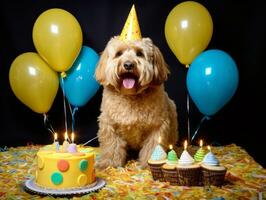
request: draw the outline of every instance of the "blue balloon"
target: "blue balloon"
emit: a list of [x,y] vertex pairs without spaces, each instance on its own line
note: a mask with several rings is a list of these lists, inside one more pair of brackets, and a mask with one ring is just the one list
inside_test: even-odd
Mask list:
[[196,57],[189,68],[186,81],[189,94],[195,104],[201,113],[207,116],[211,116],[220,110],[232,97],[236,91],[238,86],[239,78],[238,70],[236,65],[233,59],[228,54],[223,51],[219,50],[209,50],[202,53]]
[[64,79],[64,83],[60,78],[61,87],[64,87],[65,95],[68,101],[72,106],[79,107],[84,106],[96,93],[100,86],[94,77],[95,70],[99,59],[99,55],[92,49],[86,46],[83,46],[79,55],[75,61],[73,65],[67,73],[67,75]]

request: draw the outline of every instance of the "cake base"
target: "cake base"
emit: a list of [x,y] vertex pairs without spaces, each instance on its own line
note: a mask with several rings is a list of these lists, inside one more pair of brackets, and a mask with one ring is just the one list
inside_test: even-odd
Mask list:
[[105,186],[106,183],[105,180],[97,177],[95,182],[94,183],[80,188],[72,189],[66,189],[62,190],[58,189],[46,189],[37,185],[34,178],[30,179],[25,182],[25,190],[36,194],[43,195],[59,196],[76,195],[83,195],[92,192],[94,192],[100,189]]

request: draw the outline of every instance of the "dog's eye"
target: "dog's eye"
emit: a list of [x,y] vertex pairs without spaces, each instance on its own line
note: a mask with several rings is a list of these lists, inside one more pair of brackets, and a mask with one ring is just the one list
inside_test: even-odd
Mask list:
[[140,57],[144,57],[144,55],[142,51],[140,50],[139,49],[136,53],[137,56]]
[[117,57],[121,56],[123,52],[122,51],[118,51],[117,53],[116,51],[115,57]]

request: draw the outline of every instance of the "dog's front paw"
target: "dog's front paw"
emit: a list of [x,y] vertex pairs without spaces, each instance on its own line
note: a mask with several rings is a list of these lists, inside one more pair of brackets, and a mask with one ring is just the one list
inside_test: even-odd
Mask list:
[[147,169],[148,168],[148,164],[147,161],[140,161],[140,165],[142,169]]

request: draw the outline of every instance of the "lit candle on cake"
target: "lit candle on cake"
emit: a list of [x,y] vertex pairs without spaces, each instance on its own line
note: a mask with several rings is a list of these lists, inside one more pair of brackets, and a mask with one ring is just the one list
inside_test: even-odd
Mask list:
[[59,151],[60,146],[58,141],[58,137],[57,133],[54,133],[54,145],[57,152]]
[[77,146],[74,142],[74,134],[72,131],[71,138],[72,143],[70,144],[69,144],[68,148],[68,152],[71,153],[76,153],[77,151]]
[[68,136],[67,132],[65,132],[65,136],[63,137],[65,137],[65,141],[63,143],[63,151],[67,152],[69,144],[68,140],[67,142]]
[[194,156],[195,161],[197,162],[201,162],[203,159],[205,155],[205,152],[203,148],[203,140],[200,140],[200,148],[199,148]]
[[54,133],[54,143],[57,142],[58,138],[57,133]]

